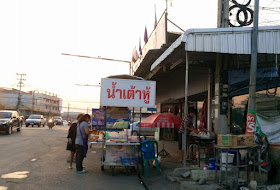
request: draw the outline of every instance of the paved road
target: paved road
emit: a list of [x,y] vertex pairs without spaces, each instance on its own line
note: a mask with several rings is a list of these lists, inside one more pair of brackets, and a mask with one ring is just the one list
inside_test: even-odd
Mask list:
[[0,133],[0,190],[14,190],[21,189],[31,190],[36,189],[45,190],[71,189],[75,190],[82,189],[89,189],[108,190],[112,189],[117,190],[125,189],[142,190],[146,189],[140,184],[136,171],[130,174],[132,175],[126,176],[122,167],[117,170],[116,176],[111,176],[109,169],[105,167],[105,172],[101,171],[100,161],[101,149],[100,145],[93,147],[89,150],[87,158],[84,159],[84,164],[88,173],[84,174],[76,174],[75,169],[68,169],[68,163],[66,163],[66,159],[69,153],[66,149],[66,139],[68,126],[56,126],[52,129],[48,129],[47,127],[27,127],[23,126],[21,132],[13,131],[13,135],[7,135],[4,133]]

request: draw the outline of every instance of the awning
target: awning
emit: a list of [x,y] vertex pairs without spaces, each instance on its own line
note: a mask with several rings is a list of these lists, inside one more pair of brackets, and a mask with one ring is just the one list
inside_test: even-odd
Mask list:
[[[150,69],[151,71],[165,60],[180,44],[185,43],[185,51],[201,52],[205,52],[235,54],[251,54],[251,35],[252,27],[243,27],[241,28],[223,28],[201,29],[189,29],[182,35],[152,64]],[[264,27],[259,27],[258,42],[258,53],[271,54],[280,54],[280,26],[266,26]]]

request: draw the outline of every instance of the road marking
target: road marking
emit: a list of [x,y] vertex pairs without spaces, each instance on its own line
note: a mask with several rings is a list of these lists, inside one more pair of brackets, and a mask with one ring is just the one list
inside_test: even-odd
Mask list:
[[33,162],[37,160],[38,159],[33,158],[35,159],[30,160]]
[[26,175],[30,172],[28,171],[19,171],[21,172],[17,172],[6,174],[4,174],[0,177],[3,178],[11,178],[18,179],[27,178],[28,176]]
[[91,152],[95,154],[96,152],[97,151],[93,151]]
[[0,190],[7,190],[8,188],[9,187],[0,186]]

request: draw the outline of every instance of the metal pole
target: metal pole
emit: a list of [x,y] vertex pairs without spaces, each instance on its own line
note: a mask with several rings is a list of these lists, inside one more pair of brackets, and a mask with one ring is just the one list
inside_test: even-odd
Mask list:
[[[253,27],[252,31],[251,44],[251,62],[250,75],[249,94],[249,100],[248,113],[247,115],[251,115],[249,113],[251,113],[255,111],[256,92],[256,82],[257,64],[258,46],[258,24],[259,6],[259,0],[255,0],[254,11],[253,19],[254,19]],[[247,116],[247,120],[248,122],[248,118]]]
[[[184,111],[183,120],[188,112],[188,77],[189,75],[188,71],[189,69],[188,54],[186,50],[186,66],[185,83],[185,100]],[[182,145],[184,153],[183,167],[185,168],[186,166],[186,149],[187,151],[186,142],[186,137],[187,133],[186,128],[186,121],[184,124],[184,135],[182,135]]]
[[211,95],[211,69],[209,69],[208,72],[209,72],[208,77],[208,94],[207,109],[207,130],[211,132],[212,132],[212,126],[211,111],[212,102]]
[[35,96],[34,92],[35,94],[35,89],[33,92],[32,103],[32,107],[31,114],[33,114],[34,106]]

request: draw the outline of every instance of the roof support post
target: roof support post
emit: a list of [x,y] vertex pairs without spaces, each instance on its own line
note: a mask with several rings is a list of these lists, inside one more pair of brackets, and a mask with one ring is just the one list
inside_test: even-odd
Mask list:
[[[227,128],[227,116],[223,111],[221,108],[223,107],[222,94],[223,83],[226,81],[223,81],[221,74],[223,71],[222,67],[224,59],[224,58],[221,53],[217,53],[216,58],[216,67],[215,86],[215,129],[215,133],[218,134],[226,134],[228,133]],[[227,105],[224,105],[224,107],[227,107]]]
[[211,132],[212,130],[212,125],[211,112],[212,108],[211,110],[212,102],[211,95],[212,89],[211,91],[211,86],[212,76],[211,78],[212,73],[211,69],[208,69],[208,92],[207,111],[207,130]]
[[[188,85],[189,71],[189,67],[188,54],[186,50],[186,65],[185,82],[185,95],[184,112],[183,118],[184,120],[188,112]],[[185,169],[186,165],[186,152],[187,154],[186,149],[187,151],[186,142],[187,133],[186,128],[186,121],[184,124],[184,134],[182,136],[182,147],[184,152],[183,161],[183,166]]]

